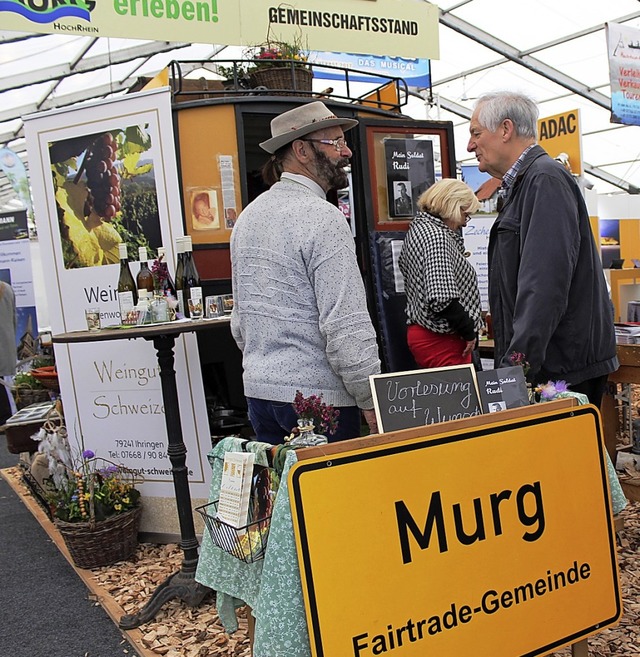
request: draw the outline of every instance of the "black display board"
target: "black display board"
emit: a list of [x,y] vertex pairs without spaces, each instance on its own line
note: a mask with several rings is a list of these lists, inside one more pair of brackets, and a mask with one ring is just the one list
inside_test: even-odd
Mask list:
[[478,372],[477,377],[479,392],[484,412],[489,413],[528,405],[530,403],[523,370],[521,365],[493,370]]
[[461,365],[444,368],[414,370],[371,376],[370,380],[375,406],[378,428],[381,433],[421,426],[480,415],[482,411],[476,383],[475,371],[472,365]]
[[396,219],[402,218],[411,219],[417,211],[417,202],[422,193],[435,182],[435,174],[433,145],[430,140],[404,138],[406,139],[388,139],[384,140],[387,181],[389,216]]

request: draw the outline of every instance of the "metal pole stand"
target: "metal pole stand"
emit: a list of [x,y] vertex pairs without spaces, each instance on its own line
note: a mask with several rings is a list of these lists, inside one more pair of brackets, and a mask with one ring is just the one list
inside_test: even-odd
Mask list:
[[180,570],[172,575],[156,588],[150,599],[138,613],[123,615],[119,622],[119,627],[126,630],[133,629],[153,619],[164,604],[170,600],[178,598],[195,608],[213,591],[195,580],[195,575],[198,562],[198,543],[193,519],[186,461],[186,447],[184,443],[181,424],[174,366],[174,357],[175,335],[160,335],[152,338],[157,352],[160,374],[168,439],[168,454],[171,464],[181,536],[180,546],[183,551],[183,560]]

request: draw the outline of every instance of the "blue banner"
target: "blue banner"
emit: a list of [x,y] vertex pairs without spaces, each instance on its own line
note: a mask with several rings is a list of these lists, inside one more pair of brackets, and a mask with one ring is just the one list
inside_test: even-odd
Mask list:
[[[376,76],[382,75],[403,78],[409,87],[427,88],[431,86],[430,75],[430,59],[413,59],[396,57],[330,52],[311,51],[308,59],[312,63],[346,68],[354,71],[349,73],[349,80],[376,83],[382,83],[387,80]],[[314,77],[323,79],[344,80],[345,76],[343,71],[320,67],[314,69]]]

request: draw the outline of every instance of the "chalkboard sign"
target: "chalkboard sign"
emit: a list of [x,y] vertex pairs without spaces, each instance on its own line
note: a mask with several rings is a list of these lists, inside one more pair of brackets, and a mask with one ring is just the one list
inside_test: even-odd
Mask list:
[[482,414],[473,365],[461,365],[444,368],[423,369],[371,376],[370,383],[374,400],[378,428],[381,433],[466,418]]

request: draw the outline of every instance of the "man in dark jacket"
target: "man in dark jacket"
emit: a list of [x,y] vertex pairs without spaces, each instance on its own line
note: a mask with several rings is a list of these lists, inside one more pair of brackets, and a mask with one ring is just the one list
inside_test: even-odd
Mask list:
[[530,367],[528,379],[535,384],[553,380],[565,380],[573,391],[585,393],[592,404],[600,405],[608,374],[618,368],[612,309],[600,260],[591,230],[587,208],[578,185],[561,164],[555,161],[536,143],[537,107],[529,97],[513,92],[494,92],[483,96],[478,100],[470,122],[470,138],[467,149],[476,154],[480,170],[502,179],[498,204],[499,213],[491,230],[489,244],[489,299],[495,342],[495,367],[510,366],[512,354],[523,354]]

